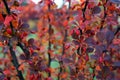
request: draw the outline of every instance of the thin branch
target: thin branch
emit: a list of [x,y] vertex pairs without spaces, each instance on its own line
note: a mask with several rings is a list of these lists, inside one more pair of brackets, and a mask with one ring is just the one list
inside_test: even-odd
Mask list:
[[[63,43],[63,48],[62,55],[66,54],[65,53],[65,43],[67,40],[67,34],[68,36],[67,32],[68,32],[66,28],[65,31]],[[60,63],[60,70],[58,74],[58,80],[60,80],[60,74],[62,73],[63,69],[62,70],[63,61],[58,62]],[[68,9],[70,9],[71,5],[71,0],[69,0],[69,4]],[[69,20],[69,16],[67,19]]]
[[18,42],[17,46],[19,46],[23,51],[24,52],[27,59],[30,57],[30,53],[28,49],[20,42]]
[[5,6],[7,12],[10,16],[10,10],[7,4],[6,0],[3,0],[3,2]]
[[[18,74],[17,74],[20,80],[24,80],[24,78],[21,71],[18,70],[19,64],[15,53],[11,44],[10,45],[11,41],[9,40],[8,44],[11,56],[12,56],[12,62],[16,69]],[[9,16],[11,14],[10,11],[10,10],[6,1],[7,0],[2,0],[6,9],[6,10]],[[14,34],[14,29],[12,23],[10,21],[10,27],[12,31],[12,37]]]
[[[10,12],[10,10],[6,1],[7,0],[3,0],[4,5],[6,9],[6,11],[8,14],[8,15],[12,14]],[[12,23],[13,22],[10,22],[10,26],[12,33],[13,36],[14,34],[14,29]]]
[[[21,42],[18,42],[18,45],[23,51],[26,55],[28,58],[30,54],[30,53],[22,44]],[[7,13],[10,15],[10,13],[11,15],[10,10],[7,4],[6,0],[3,0],[4,4],[6,8]],[[13,34],[12,34],[14,37],[14,28],[11,22],[10,21],[10,26]]]
[[[49,52],[51,49],[51,40],[50,42],[51,37],[51,33],[52,25],[50,23],[50,18],[48,18],[49,24],[49,31],[48,29],[49,37],[48,50],[48,67],[50,67],[51,63],[51,56]],[[48,6],[48,10],[50,11],[50,3]],[[48,74],[49,78],[51,75],[50,71]]]
[[116,35],[120,30],[120,26],[118,25],[116,32],[113,34]]
[[65,28],[65,33],[63,43],[63,48],[62,55],[66,54],[65,53],[65,43],[67,40],[67,30]]
[[61,61],[59,61],[60,66],[60,70],[58,74],[58,80],[60,80],[60,76],[63,70],[62,71],[62,66],[63,62]]
[[82,9],[83,15],[83,19],[84,17],[83,23],[86,19],[85,14],[87,7],[87,6],[89,2],[89,0],[86,0],[85,5],[86,6]]
[[12,62],[16,69],[18,74],[17,74],[20,80],[24,80],[22,73],[19,69],[18,71],[19,65],[19,64],[15,53],[11,44],[9,43],[11,43],[10,39],[8,45],[9,47],[10,53],[12,57]]
[[95,74],[95,66],[93,69],[93,79],[94,79],[96,75]]
[[[104,16],[101,22],[101,25],[100,30],[102,30],[105,22],[105,18],[107,17],[106,8],[104,4],[103,3],[104,12]],[[107,0],[106,1],[105,5],[108,1],[109,0]]]

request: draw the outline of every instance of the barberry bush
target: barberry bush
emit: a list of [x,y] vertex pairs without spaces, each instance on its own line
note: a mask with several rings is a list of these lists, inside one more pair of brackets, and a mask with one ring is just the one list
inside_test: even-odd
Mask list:
[[120,31],[119,33],[120,27],[120,0],[63,0],[63,5],[59,9],[54,1],[55,0],[41,0],[38,4],[34,4],[31,0],[28,3],[24,0],[0,0],[0,80],[120,80]]

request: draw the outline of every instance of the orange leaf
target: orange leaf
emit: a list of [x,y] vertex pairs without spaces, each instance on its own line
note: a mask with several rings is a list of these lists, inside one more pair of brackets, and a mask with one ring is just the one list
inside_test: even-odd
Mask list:
[[17,20],[13,20],[12,23],[15,29],[19,28],[18,27],[18,21]]
[[52,73],[56,72],[55,71],[55,69],[53,68],[49,68],[49,71]]
[[13,66],[12,65],[10,69],[12,70],[15,70],[15,67]]
[[90,30],[92,29],[92,27],[87,25],[85,28],[87,32],[87,30]]
[[63,73],[61,76],[61,78],[67,78],[68,74],[69,73]]
[[109,6],[108,5],[108,10],[112,11],[116,10],[115,6],[113,5]]
[[87,20],[90,20],[91,18],[91,16],[89,15],[87,15],[85,16]]
[[80,2],[84,2],[86,0],[80,0]]
[[1,43],[0,41],[0,47],[4,46],[3,45],[2,41]]
[[24,70],[24,64],[21,64],[18,69],[19,70]]
[[63,23],[63,25],[65,28],[68,24],[68,21],[66,19]]
[[101,70],[100,66],[96,66],[96,70],[101,71]]

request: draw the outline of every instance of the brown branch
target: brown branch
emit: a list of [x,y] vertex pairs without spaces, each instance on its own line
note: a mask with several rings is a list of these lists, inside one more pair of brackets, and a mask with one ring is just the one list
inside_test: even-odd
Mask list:
[[[49,51],[51,50],[51,40],[50,42],[51,37],[51,33],[52,25],[50,23],[50,17],[48,18],[49,24],[49,30],[48,31],[49,37],[48,50],[48,66],[50,69],[51,61],[51,56]],[[50,3],[48,6],[48,10],[50,11]],[[48,74],[49,78],[51,75],[50,71]]]
[[[10,38],[8,44],[10,52],[12,58],[12,62],[16,69],[17,70],[17,74],[20,80],[24,80],[24,78],[21,71],[18,70],[19,64],[17,58],[17,57],[14,50],[13,49],[12,45],[10,44],[11,42]],[[2,0],[6,9],[6,10],[9,16],[11,14],[10,11],[10,10],[6,1],[7,0]],[[10,27],[12,31],[12,37],[14,34],[14,29],[12,23],[10,21]]]
[[11,43],[10,39],[8,44],[10,52],[10,53],[12,57],[12,62],[16,69],[18,74],[16,75],[18,76],[20,80],[24,80],[24,78],[21,71],[19,69],[18,71],[19,65],[14,49],[13,51],[13,48],[11,44],[9,43]]
[[[63,43],[63,47],[62,50],[63,48],[62,55],[66,54],[65,53],[65,42],[67,41],[67,37],[68,33],[67,35],[67,29],[65,29],[64,33],[65,31]],[[62,73],[63,69],[62,70],[63,61],[61,61],[59,62],[60,66],[60,70],[58,74],[58,80],[60,80],[60,74]],[[69,0],[69,4],[68,9],[70,9],[71,5],[71,0]],[[67,19],[69,20],[69,16]]]
[[87,6],[89,2],[89,0],[86,0],[85,5],[85,6],[82,10],[84,21],[83,19],[83,23],[86,19],[85,14],[87,7]]
[[[104,4],[103,3],[104,12],[104,16],[101,22],[101,25],[100,30],[102,30],[105,22],[105,18],[107,17],[106,8]],[[107,0],[106,1],[105,5],[108,1],[109,0]]]
[[[11,14],[10,11],[10,10],[6,1],[7,0],[3,0],[4,5],[9,16]],[[14,34],[14,29],[12,23],[13,22],[10,22],[10,26],[12,33],[13,36]]]
[[120,26],[118,25],[116,32],[113,34],[116,35],[120,30]]
[[27,60],[28,59],[30,58],[30,54],[29,50],[24,46],[26,45],[24,45],[20,42],[18,42],[17,46],[19,46],[25,54]]

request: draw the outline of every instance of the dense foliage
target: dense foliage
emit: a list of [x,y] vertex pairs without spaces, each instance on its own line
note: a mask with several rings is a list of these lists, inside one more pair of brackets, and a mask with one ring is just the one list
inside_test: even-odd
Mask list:
[[[120,31],[119,33],[120,27],[120,0],[78,0],[78,2],[75,0],[64,0],[63,6],[58,9],[56,3],[55,5],[54,0],[41,0],[37,5],[32,2],[27,3],[23,0],[0,0],[0,58],[0,80],[120,80]],[[68,6],[64,5],[68,2]]]

